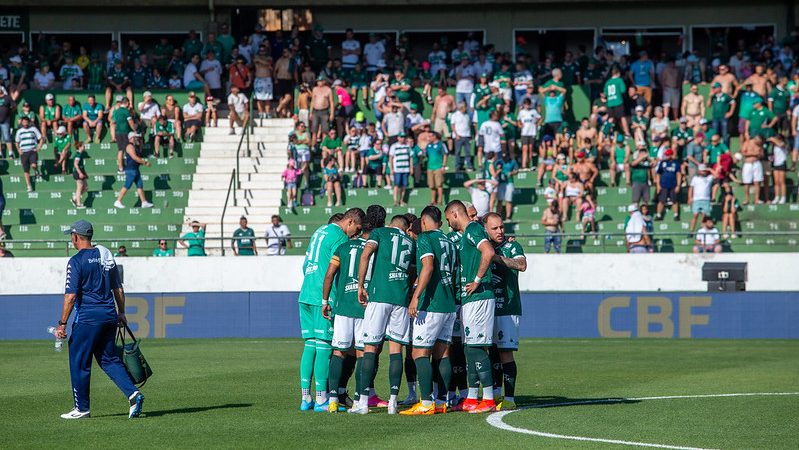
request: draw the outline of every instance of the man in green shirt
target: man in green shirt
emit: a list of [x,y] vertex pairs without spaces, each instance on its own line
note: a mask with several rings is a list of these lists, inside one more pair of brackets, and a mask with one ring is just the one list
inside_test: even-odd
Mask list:
[[607,100],[608,116],[614,118],[618,124],[620,122],[625,136],[630,136],[630,134],[626,118],[624,106],[624,94],[626,91],[626,86],[621,76],[621,72],[618,66],[613,66],[611,73],[611,78],[606,81],[604,87],[604,93]]
[[[433,205],[424,208],[421,214],[421,232],[417,238],[417,256],[416,263],[419,270],[416,288],[413,293],[408,309],[410,316],[414,319],[412,356],[416,367],[421,395],[421,402],[400,414],[407,415],[429,415],[446,412],[446,400],[452,373],[452,368],[449,358],[449,345],[451,341],[456,314],[455,287],[455,268],[457,261],[457,247],[440,229],[442,222],[441,211]],[[438,381],[438,395],[434,402],[432,397],[434,376]],[[434,375],[434,370],[440,375]]]
[[409,80],[405,76],[404,72],[399,68],[394,71],[394,78],[391,82],[389,88],[389,93],[395,95],[398,101],[402,103],[406,111],[410,109],[411,102],[410,101],[410,95],[411,85]]
[[184,41],[183,46],[183,56],[186,61],[189,61],[194,55],[198,55],[201,53],[203,46],[202,42],[199,40],[197,34],[195,30],[190,30],[188,38]]
[[790,127],[790,120],[787,113],[791,96],[789,92],[786,88],[788,81],[788,77],[782,76],[775,87],[770,90],[768,97],[768,108],[777,118],[776,131],[783,133],[787,132]]
[[[312,409],[317,412],[327,412],[328,406],[327,388],[330,359],[332,352],[331,342],[333,329],[331,322],[323,318],[322,307],[330,301],[322,296],[324,278],[333,255],[339,245],[360,233],[365,214],[360,208],[352,208],[347,211],[341,219],[319,227],[312,235],[303,262],[303,282],[298,299],[300,323],[302,336],[305,342],[300,364],[301,403],[300,410],[307,411]],[[311,378],[315,378],[316,404],[310,394]]]
[[[409,226],[408,220],[402,214],[393,217],[388,227],[375,229],[370,235],[360,259],[358,274],[358,297],[361,304],[366,305],[363,328],[364,340],[364,352],[361,376],[363,380],[370,380],[374,378],[376,370],[375,364],[377,352],[384,339],[388,339],[390,358],[389,372],[390,396],[388,407],[388,414],[397,414],[397,398],[402,379],[403,364],[402,347],[410,344],[410,321],[408,313],[408,301],[409,293],[415,277],[415,243],[406,232]],[[358,406],[350,411],[357,414],[368,414],[368,387],[363,386]],[[372,271],[367,290],[365,282],[371,266]],[[374,258],[370,266],[370,259],[374,254]]]
[[82,109],[79,103],[77,103],[74,95],[69,95],[67,101],[67,102],[62,109],[62,119],[66,126],[69,135],[77,138],[79,129],[81,128],[82,114]]
[[187,256],[206,256],[205,249],[205,242],[206,224],[202,224],[197,221],[192,221],[190,224],[192,231],[184,234],[178,242],[182,246],[188,249]]
[[162,73],[166,70],[169,60],[174,50],[174,46],[169,41],[168,37],[161,37],[159,42],[154,46],[152,58],[154,66],[159,69]]
[[66,164],[69,159],[70,153],[73,147],[73,140],[71,135],[67,133],[67,130],[63,125],[58,128],[54,138],[53,147],[55,163],[56,167],[60,165],[62,174],[67,174]]
[[775,126],[778,120],[774,113],[765,107],[762,100],[759,97],[754,103],[754,108],[749,115],[747,129],[746,140],[751,139],[757,136],[762,136],[764,140],[766,140],[775,134],[773,127]]
[[248,219],[243,215],[240,219],[240,228],[234,231],[233,238],[231,242],[231,246],[235,255],[242,256],[253,256],[257,255],[257,250],[255,240],[255,235],[254,230],[248,227]]
[[439,133],[432,133],[432,138],[425,148],[425,152],[427,159],[427,185],[431,192],[431,204],[443,204],[443,194],[444,174],[446,170],[447,158],[447,148],[442,144]]
[[720,135],[716,134],[711,136],[709,145],[706,147],[705,154],[705,163],[712,166],[717,162],[720,155],[729,152],[727,145],[721,142]]
[[153,250],[152,256],[157,257],[170,257],[174,256],[174,250],[167,247],[167,241],[163,239],[159,241],[157,248]]
[[168,122],[166,115],[161,115],[156,122],[153,132],[154,138],[154,154],[157,159],[161,156],[160,149],[162,145],[167,144],[169,151],[169,157],[174,156],[175,139],[173,122]]
[[124,94],[132,104],[133,92],[130,83],[130,79],[127,71],[124,69],[121,61],[115,59],[113,68],[107,75],[106,82],[105,101],[106,99],[105,108],[106,110],[110,109],[112,95],[117,95]]
[[104,109],[102,105],[96,102],[95,94],[91,94],[87,97],[87,101],[84,105],[83,110],[83,128],[86,135],[86,143],[88,144],[92,142],[92,133],[94,133],[94,142],[99,144],[102,135],[103,125]]
[[[493,342],[495,302],[492,275],[490,266],[494,251],[483,226],[479,223],[470,221],[466,208],[462,202],[456,200],[448,203],[445,213],[448,223],[452,229],[463,233],[459,246],[460,297],[462,305],[461,311],[465,337],[464,342],[466,349],[467,371],[469,390],[468,395],[462,406],[462,410],[472,413],[492,412],[496,407],[493,395],[493,379],[488,351]],[[479,384],[483,386],[483,400],[478,403]]]
[[492,273],[495,285],[494,293],[496,297],[495,320],[494,334],[493,339],[498,351],[498,361],[493,361],[494,367],[501,366],[501,373],[494,372],[494,380],[500,389],[504,378],[505,397],[496,410],[511,410],[517,408],[514,400],[517,369],[513,352],[518,350],[519,334],[519,323],[522,312],[518,273],[526,271],[527,267],[527,261],[523,250],[518,241],[510,241],[506,239],[504,232],[504,225],[500,216],[495,213],[488,213],[484,219],[486,230],[496,252],[492,259]]
[[111,117],[114,127],[114,136],[118,148],[117,157],[118,169],[120,173],[123,172],[123,155],[127,148],[128,143],[128,135],[135,127],[135,121],[131,114],[129,100],[126,96],[118,100],[118,105],[114,110]]
[[336,294],[335,303],[324,305],[322,311],[325,318],[333,320],[333,336],[332,340],[333,354],[330,360],[329,379],[330,391],[329,412],[334,413],[339,411],[339,405],[346,404],[346,399],[340,399],[337,388],[342,387],[346,390],[347,380],[341,378],[347,352],[354,347],[356,354],[356,363],[355,367],[356,381],[355,397],[357,401],[363,390],[363,381],[360,376],[364,347],[364,336],[363,329],[364,307],[358,302],[358,276],[357,269],[363,250],[372,231],[385,225],[385,209],[378,205],[371,205],[368,210],[362,228],[362,235],[340,245],[331,259],[323,284],[322,299],[328,299],[335,285]]
[[99,91],[102,89],[105,72],[105,65],[100,60],[99,54],[96,52],[92,52],[91,57],[91,61],[86,70],[87,74],[87,90],[92,91]]
[[735,100],[729,95],[723,92],[721,83],[716,82],[712,86],[712,94],[708,100],[708,106],[711,111],[712,128],[721,133],[725,143],[729,145],[729,136],[728,125],[730,117],[733,115],[735,108]]

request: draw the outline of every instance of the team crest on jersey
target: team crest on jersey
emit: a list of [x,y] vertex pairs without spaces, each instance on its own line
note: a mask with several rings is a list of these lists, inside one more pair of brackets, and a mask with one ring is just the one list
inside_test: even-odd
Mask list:
[[498,334],[498,339],[501,340],[503,339],[504,333],[501,331],[499,331]]
[[464,331],[466,336],[469,336],[470,334],[470,329],[469,327],[465,327]]

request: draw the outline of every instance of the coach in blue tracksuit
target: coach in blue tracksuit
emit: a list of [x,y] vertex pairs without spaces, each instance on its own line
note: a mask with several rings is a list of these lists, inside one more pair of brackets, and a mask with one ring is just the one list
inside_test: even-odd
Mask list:
[[81,220],[74,223],[65,233],[70,235],[72,244],[79,252],[69,260],[67,267],[64,303],[56,334],[60,338],[66,338],[66,325],[74,306],[76,313],[69,342],[69,355],[71,382],[75,406],[73,410],[60,416],[65,419],[82,419],[90,416],[89,402],[92,356],[129,400],[129,418],[138,417],[141,413],[144,396],[136,389],[115,349],[116,328],[125,323],[125,298],[118,270],[111,252],[103,246],[92,246],[93,227],[89,222]]

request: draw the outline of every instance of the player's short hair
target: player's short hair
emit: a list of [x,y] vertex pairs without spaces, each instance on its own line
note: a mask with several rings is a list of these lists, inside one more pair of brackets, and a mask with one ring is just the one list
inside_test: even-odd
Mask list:
[[409,231],[416,235],[419,235],[422,231],[421,225],[421,221],[420,219],[416,219],[410,224]]
[[494,212],[489,212],[484,216],[480,219],[481,223],[485,225],[488,221],[490,218],[494,218],[498,219],[502,222],[502,217],[498,214]]
[[391,224],[401,226],[406,229],[407,229],[410,224],[410,223],[404,215],[394,215],[391,220]]
[[361,208],[355,207],[356,208],[351,208],[346,211],[341,219],[350,219],[358,223],[362,224],[365,218],[365,212]]
[[415,214],[411,213],[405,213],[403,215],[408,222],[408,224],[411,224],[412,223],[418,218]]
[[435,223],[439,224],[442,222],[441,217],[441,210],[437,207],[433,205],[428,205],[422,210],[421,215],[423,217],[427,217]]
[[451,211],[456,212],[460,214],[466,215],[467,209],[463,202],[459,200],[453,200],[448,203],[445,209],[445,214]]
[[339,222],[344,218],[344,214],[340,213],[335,213],[329,218],[328,223],[329,224],[337,222]]
[[369,206],[366,211],[366,222],[372,225],[372,229],[384,227],[387,213],[384,207],[380,205],[375,204]]

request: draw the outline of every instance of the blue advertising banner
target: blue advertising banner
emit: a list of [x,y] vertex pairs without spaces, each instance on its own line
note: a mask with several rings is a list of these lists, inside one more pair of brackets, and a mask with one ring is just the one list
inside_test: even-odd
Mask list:
[[[552,338],[716,338],[736,339],[767,338],[799,339],[799,293],[772,293],[742,292],[725,294],[709,293],[589,293],[528,293],[522,295],[523,315],[520,324],[521,337]],[[207,338],[230,337],[261,338],[299,337],[299,319],[296,293],[274,292],[241,292],[237,293],[127,294],[127,317],[137,336],[152,338]],[[0,339],[47,339],[46,329],[58,320],[63,297],[55,295],[0,296]]]

